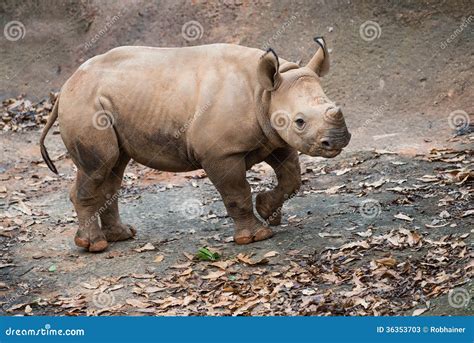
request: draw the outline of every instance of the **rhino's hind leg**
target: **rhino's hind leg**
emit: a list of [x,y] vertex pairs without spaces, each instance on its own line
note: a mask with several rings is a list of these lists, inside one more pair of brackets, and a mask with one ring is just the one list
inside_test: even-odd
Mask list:
[[291,148],[282,148],[275,151],[264,160],[274,169],[277,177],[278,185],[273,190],[266,192],[259,193],[256,198],[256,209],[260,216],[270,225],[279,225],[281,221],[283,203],[297,191],[301,184],[301,175],[299,161],[297,151]]
[[79,227],[74,238],[75,244],[80,247],[87,249],[92,252],[97,252],[105,250],[108,245],[107,241],[99,225],[99,198],[97,195],[97,185],[99,181],[88,176],[83,171],[79,170],[77,176],[75,185],[72,188],[70,194],[70,198],[75,207],[79,223]]
[[133,227],[122,223],[119,213],[118,205],[118,201],[120,194],[120,188],[122,181],[124,171],[130,159],[130,158],[122,152],[116,164],[112,170],[109,176],[105,181],[102,187],[103,196],[105,197],[104,209],[100,214],[100,218],[102,226],[102,230],[105,235],[108,242],[113,242],[126,240],[135,236],[137,230]]
[[[113,169],[120,157],[120,152],[116,136],[112,127],[101,130],[93,127],[91,121],[91,127],[76,127],[74,131],[70,126],[65,126],[63,139],[74,162],[78,169],[76,182],[70,195],[78,216],[79,227],[75,237],[75,244],[92,252],[104,251],[108,245],[107,238],[100,226],[100,216],[108,207],[104,190],[109,184],[109,179]],[[77,136],[76,130],[82,131],[83,135]],[[89,124],[85,120],[83,124]]]
[[235,226],[234,241],[238,244],[246,244],[270,238],[273,234],[272,230],[266,226],[255,216],[253,209],[251,190],[250,186],[246,179],[246,166],[244,157],[230,157],[225,160],[220,160],[217,164],[214,160],[202,165],[210,179],[216,187],[223,199],[224,204],[230,217],[234,220]]

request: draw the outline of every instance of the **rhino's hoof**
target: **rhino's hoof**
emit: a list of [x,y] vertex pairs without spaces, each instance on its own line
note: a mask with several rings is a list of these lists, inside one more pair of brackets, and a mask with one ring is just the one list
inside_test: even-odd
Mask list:
[[267,227],[261,227],[252,233],[250,230],[242,230],[238,232],[234,235],[234,240],[236,244],[242,245],[246,244],[267,239],[273,236],[273,233],[271,229]]
[[135,228],[129,225],[127,225],[121,224],[123,225],[118,225],[111,228],[104,228],[103,231],[108,242],[115,242],[120,241],[127,240],[134,237],[136,233],[137,232]]
[[102,240],[90,244],[89,247],[89,252],[101,252],[105,250],[108,246],[108,242],[104,240]]
[[234,240],[236,244],[242,245],[252,243],[253,241],[253,235],[251,231],[247,229],[243,230],[241,230],[237,232],[236,233],[234,236]]
[[273,236],[273,232],[270,228],[266,227],[261,227],[263,228],[258,229],[254,235],[254,241],[259,241],[267,239],[272,237]]
[[89,240],[85,238],[78,237],[76,236],[74,240],[76,245],[76,246],[84,248],[88,248],[90,244],[89,245]]
[[75,243],[78,247],[82,247],[83,248],[88,249],[89,252],[100,252],[106,249],[108,245],[107,241],[105,240],[100,240],[91,243],[87,238],[77,237],[75,237]]
[[256,199],[256,209],[258,213],[268,224],[272,226],[276,226],[281,224],[281,216],[282,218],[281,210],[281,206],[274,209],[273,210],[271,206],[272,198],[269,192],[258,193]]

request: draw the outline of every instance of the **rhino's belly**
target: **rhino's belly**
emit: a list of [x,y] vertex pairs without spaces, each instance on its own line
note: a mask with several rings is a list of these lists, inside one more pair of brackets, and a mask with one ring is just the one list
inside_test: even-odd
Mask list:
[[190,157],[184,138],[162,130],[157,129],[150,132],[146,130],[132,130],[128,129],[122,130],[118,130],[119,142],[124,151],[134,160],[139,163],[154,169],[171,172],[180,172],[196,170],[201,168],[199,164]]

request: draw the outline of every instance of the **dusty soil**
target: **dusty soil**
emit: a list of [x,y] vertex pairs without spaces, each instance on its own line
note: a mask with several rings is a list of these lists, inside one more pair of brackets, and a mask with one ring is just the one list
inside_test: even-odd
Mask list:
[[[240,247],[231,242],[232,226],[217,193],[202,171],[180,174],[156,172],[133,163],[127,169],[120,205],[124,221],[138,227],[137,239],[114,244],[103,254],[88,254],[72,244],[77,221],[67,195],[74,177],[74,168],[58,135],[49,135],[47,145],[61,173],[56,178],[42,162],[37,144],[41,128],[6,125],[0,135],[0,312],[11,314],[114,314],[371,315],[401,314],[454,315],[472,314],[472,186],[473,134],[455,137],[450,113],[461,110],[472,124],[472,73],[474,42],[472,23],[462,27],[474,10],[472,1],[407,3],[331,1],[256,2],[236,1],[205,1],[131,1],[125,6],[117,1],[1,2],[0,17],[2,27],[15,19],[25,26],[24,38],[13,41],[1,36],[0,98],[16,97],[22,92],[34,103],[58,88],[85,59],[121,45],[181,46],[225,42],[263,48],[270,45],[284,58],[305,64],[316,49],[311,37],[324,34],[331,48],[332,69],[323,86],[329,97],[342,105],[353,138],[348,150],[333,160],[302,157],[303,189],[283,207],[284,224],[276,228],[274,239]],[[247,174],[255,194],[273,185],[273,174],[267,165],[259,164]],[[201,38],[191,41],[182,38],[183,24],[194,19],[203,27]],[[369,41],[361,39],[360,26],[369,19],[380,25],[380,37]],[[203,246],[220,254],[218,261],[199,261],[194,257]]]

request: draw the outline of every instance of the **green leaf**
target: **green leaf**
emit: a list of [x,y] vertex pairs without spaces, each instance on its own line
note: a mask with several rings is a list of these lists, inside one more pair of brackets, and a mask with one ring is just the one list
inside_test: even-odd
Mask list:
[[50,272],[55,272],[57,270],[57,266],[54,264],[50,266],[48,270]]
[[198,250],[197,256],[199,260],[204,261],[214,261],[218,260],[220,256],[219,255],[217,252],[214,252],[210,251],[207,247],[203,247]]

